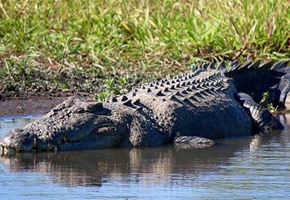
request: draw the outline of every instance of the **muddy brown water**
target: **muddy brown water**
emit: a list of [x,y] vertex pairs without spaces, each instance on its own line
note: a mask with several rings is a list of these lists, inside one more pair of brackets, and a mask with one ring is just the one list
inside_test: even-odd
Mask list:
[[[110,149],[74,152],[45,153],[22,153],[10,158],[4,157],[0,158],[0,199],[109,199],[176,199],[180,198],[187,199],[290,199],[290,115],[279,115],[280,120],[287,126],[283,132],[272,132],[261,136],[257,135],[253,136],[220,140],[214,147],[203,149],[176,149],[171,146],[156,148],[130,149]],[[40,117],[35,115],[23,117],[0,117],[0,136],[13,128],[22,127],[26,124]]]

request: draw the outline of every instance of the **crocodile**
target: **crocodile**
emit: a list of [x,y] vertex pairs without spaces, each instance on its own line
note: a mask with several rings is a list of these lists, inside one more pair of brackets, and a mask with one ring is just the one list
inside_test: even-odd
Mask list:
[[[264,131],[271,129],[283,130],[283,126],[266,108],[255,102],[260,99],[264,92],[270,90],[273,94],[272,101],[282,105],[286,99],[280,95],[287,96],[289,85],[281,85],[283,76],[287,75],[288,61],[281,61],[276,63],[270,62],[263,63],[257,62],[248,62],[242,63],[232,62],[227,66],[225,62],[198,65],[194,67],[191,71],[185,72],[172,78],[166,78],[136,87],[125,95],[110,98],[104,102],[87,102],[71,97],[55,107],[42,118],[31,123],[20,129],[14,129],[2,137],[0,141],[0,150],[2,155],[13,154],[17,152],[29,152],[75,150],[109,148],[154,147],[169,144],[182,148],[190,148],[207,147],[215,144],[216,138],[251,135],[257,130]],[[250,77],[250,86],[244,81],[249,79],[245,78],[247,71]],[[239,74],[246,80],[241,79],[238,75]]]

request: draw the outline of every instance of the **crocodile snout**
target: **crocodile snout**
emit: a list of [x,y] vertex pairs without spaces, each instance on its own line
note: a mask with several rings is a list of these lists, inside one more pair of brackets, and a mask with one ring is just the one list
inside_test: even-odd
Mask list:
[[5,136],[0,140],[0,145],[1,155],[8,155],[13,154],[17,151],[30,151],[36,145],[36,141],[34,137],[33,139],[30,134],[28,134],[21,129],[13,129]]

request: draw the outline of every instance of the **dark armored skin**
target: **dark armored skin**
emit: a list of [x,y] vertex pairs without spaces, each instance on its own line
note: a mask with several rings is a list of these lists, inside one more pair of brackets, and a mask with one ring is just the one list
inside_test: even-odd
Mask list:
[[272,61],[261,64],[259,61],[253,63],[249,61],[239,64],[236,62],[232,62],[228,68],[224,70],[224,74],[228,77],[232,78],[234,84],[237,91],[246,93],[252,97],[255,102],[260,102],[263,98],[263,94],[268,91],[268,97],[264,103],[271,103],[275,106],[285,107],[285,103],[289,89],[290,76],[288,64],[288,60],[275,63]]
[[[229,68],[224,68],[224,62],[217,66],[204,64],[171,79],[163,79],[134,89],[126,95],[111,99],[103,103],[95,102],[83,102],[77,99],[71,98],[57,106],[41,119],[31,123],[22,129],[13,130],[3,137],[0,141],[2,155],[25,151],[77,150],[84,149],[93,149],[117,147],[138,147],[159,146],[172,143],[180,147],[197,147],[210,146],[214,144],[213,140],[217,138],[252,134],[254,128],[262,130],[271,129],[283,129],[283,125],[268,111],[253,100],[264,93],[273,85],[279,89],[282,78],[286,74],[287,62],[261,64],[257,63],[250,64],[246,63],[239,64],[233,62]],[[243,72],[248,70],[250,74],[257,71],[267,75],[269,80],[274,80],[272,84],[267,84],[264,88],[260,87],[261,83],[257,81],[257,93],[254,92],[256,86],[252,85],[250,91],[254,98],[244,92],[248,91],[247,87],[243,90],[241,80],[237,76],[238,70]],[[235,86],[235,82],[242,89],[238,91]],[[250,75],[254,78],[258,75]]]

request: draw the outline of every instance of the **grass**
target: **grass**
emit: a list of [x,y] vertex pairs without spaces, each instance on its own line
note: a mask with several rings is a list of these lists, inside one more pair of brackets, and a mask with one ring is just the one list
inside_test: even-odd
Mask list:
[[218,0],[180,1],[166,0],[162,1],[136,0],[60,0],[56,1],[48,0],[6,0],[0,2],[0,92],[10,96],[18,96],[38,94],[57,94],[66,91],[75,93],[94,95],[101,93],[97,98],[102,99],[106,96],[124,92],[140,82],[162,77],[171,74],[188,69],[191,64],[203,61],[238,60],[243,61],[248,59],[273,60],[288,59],[290,55],[290,1],[276,0],[268,0],[246,1],[232,0],[224,1]]

